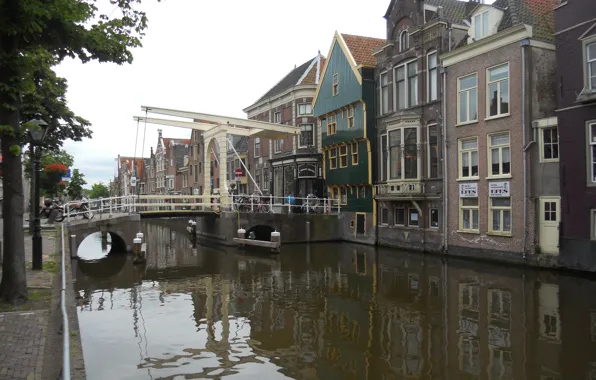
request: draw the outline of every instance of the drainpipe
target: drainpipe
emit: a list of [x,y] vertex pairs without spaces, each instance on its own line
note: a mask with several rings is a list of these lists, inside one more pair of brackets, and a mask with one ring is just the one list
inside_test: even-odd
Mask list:
[[448,184],[448,170],[447,147],[447,137],[446,114],[447,106],[446,85],[447,69],[443,66],[441,66],[442,80],[443,78],[442,89],[442,115],[441,122],[443,146],[442,158],[443,160],[443,233],[443,238],[444,254],[448,248],[448,203],[449,197]]
[[450,22],[448,25],[448,51],[451,52],[452,48],[452,41],[451,43],[452,35],[452,27]]
[[[522,67],[522,94],[521,98],[522,122],[522,146],[526,147],[526,47],[530,45],[530,40],[527,38],[520,42],[521,49]],[[524,202],[523,213],[524,226],[527,226],[528,203],[527,198],[528,191],[527,187],[527,157],[528,153],[524,148],[523,157],[523,198]],[[524,230],[523,259],[525,260],[527,256],[527,248],[528,230],[526,227]]]

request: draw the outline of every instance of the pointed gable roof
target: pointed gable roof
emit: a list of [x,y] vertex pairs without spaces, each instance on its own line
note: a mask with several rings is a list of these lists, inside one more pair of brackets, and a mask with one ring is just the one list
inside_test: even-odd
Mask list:
[[318,84],[319,77],[324,64],[325,58],[319,53],[318,55],[310,59],[292,70],[255,102],[253,105],[259,103],[265,99],[274,97],[292,87],[305,84]]
[[386,43],[386,40],[377,38],[344,34],[340,34],[354,61],[357,67],[358,65],[376,67],[376,59],[373,55],[373,51]]
[[[467,4],[471,3],[467,1],[454,0],[425,0],[424,3],[432,6],[441,7],[442,9],[442,15],[440,18],[448,21],[454,23],[460,24],[468,12],[466,11]],[[392,0],[389,5],[386,12],[384,18],[388,19],[391,15],[391,13],[396,5],[398,6],[402,6],[404,0]]]

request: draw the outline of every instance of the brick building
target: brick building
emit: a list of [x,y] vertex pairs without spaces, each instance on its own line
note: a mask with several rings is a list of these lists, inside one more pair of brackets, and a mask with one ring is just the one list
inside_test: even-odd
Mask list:
[[448,188],[446,200],[448,247],[450,253],[475,255],[497,255],[520,261],[535,252],[557,253],[557,242],[550,238],[557,235],[558,201],[558,166],[557,125],[554,115],[554,83],[555,55],[553,41],[553,0],[535,0],[531,8],[522,0],[497,0],[491,5],[477,3],[467,9],[466,22],[469,26],[468,35],[456,49],[441,56],[445,72],[445,127],[447,152],[445,165]]
[[467,27],[462,21],[468,3],[456,0],[428,0],[423,2],[412,0],[392,0],[385,16],[387,23],[387,43],[375,52],[377,63],[377,138],[379,145],[375,158],[378,162],[377,167],[376,198],[378,203],[378,244],[430,251],[440,251],[444,244],[443,204],[442,129],[442,114],[441,101],[442,85],[440,78],[438,57],[449,50],[467,34]]
[[155,168],[156,194],[172,194],[176,191],[175,180],[177,169],[183,165],[184,156],[187,155],[191,140],[189,139],[165,138],[162,135],[162,130],[158,129],[158,140],[155,152]]
[[[263,192],[267,192],[275,196],[283,197],[289,194],[305,197],[310,193],[323,197],[323,187],[320,137],[318,140],[317,126],[313,117],[312,102],[326,59],[320,54],[318,55],[295,68],[256,102],[243,110],[249,119],[296,126],[300,126],[301,132],[300,136],[289,136],[275,141],[251,137],[248,142],[248,155],[249,169]],[[247,188],[250,193],[255,191],[254,184],[249,179]]]

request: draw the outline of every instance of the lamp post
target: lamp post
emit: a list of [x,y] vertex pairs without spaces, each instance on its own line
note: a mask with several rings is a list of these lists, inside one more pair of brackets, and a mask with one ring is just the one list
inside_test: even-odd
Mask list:
[[43,262],[42,249],[42,241],[39,211],[40,185],[40,163],[41,145],[46,135],[49,125],[41,117],[39,113],[35,115],[35,119],[28,121],[38,127],[29,130],[31,141],[33,161],[33,176],[34,196],[32,200],[33,204],[33,223],[32,246],[33,250],[32,255],[32,270],[41,270]]

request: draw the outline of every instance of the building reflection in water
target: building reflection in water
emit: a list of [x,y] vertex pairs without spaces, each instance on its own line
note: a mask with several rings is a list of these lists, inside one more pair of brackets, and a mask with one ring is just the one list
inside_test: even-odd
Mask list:
[[148,240],[148,259],[146,267],[139,269],[126,259],[119,273],[107,280],[77,272],[77,290],[81,293],[80,318],[88,378],[172,378],[185,375],[195,378],[216,378],[234,374],[267,378],[334,379],[596,379],[596,300],[592,295],[596,289],[595,281],[551,273],[404,253],[360,245],[332,244],[304,246],[286,246],[280,256],[243,253],[235,249],[193,248],[185,231],[185,223],[171,227],[165,222],[152,222],[145,225],[144,233]]

